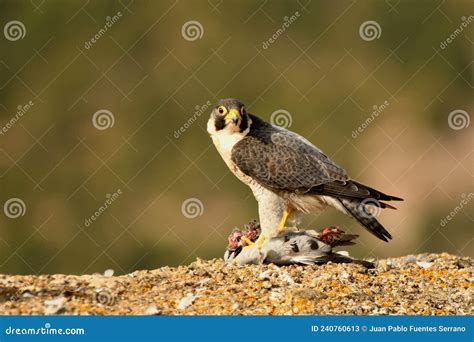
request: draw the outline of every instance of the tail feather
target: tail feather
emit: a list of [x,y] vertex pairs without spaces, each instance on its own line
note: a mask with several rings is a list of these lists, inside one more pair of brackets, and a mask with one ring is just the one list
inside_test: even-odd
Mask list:
[[[328,195],[333,197],[351,199],[356,199],[360,200],[367,199],[371,199],[379,201],[403,201],[403,199],[398,197],[392,196],[352,180],[342,181],[334,181],[318,185],[310,189],[309,192],[313,194],[324,195]],[[391,208],[394,208],[385,203],[381,205]]]
[[[377,196],[379,200],[388,201],[404,201],[404,199],[396,196],[388,195],[380,191],[368,186],[355,181],[352,181],[357,187],[366,189],[370,192],[371,196],[368,197],[377,198]],[[373,195],[375,194],[376,196]]]
[[397,208],[387,203],[383,202],[379,202],[377,203],[381,206],[380,207],[384,209],[387,208],[391,209],[396,210]]
[[361,200],[355,199],[338,198],[338,199],[350,215],[355,218],[358,222],[374,235],[380,239],[387,242],[392,238],[391,234],[383,227],[371,213],[366,210],[365,205]]

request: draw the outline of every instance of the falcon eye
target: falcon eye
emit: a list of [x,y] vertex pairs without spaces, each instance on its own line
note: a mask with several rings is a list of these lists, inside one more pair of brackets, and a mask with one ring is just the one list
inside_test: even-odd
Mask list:
[[219,106],[218,109],[219,114],[223,115],[227,113],[227,109],[223,106]]
[[246,111],[245,112],[245,108],[246,107],[242,106],[240,111],[241,115],[245,115]]

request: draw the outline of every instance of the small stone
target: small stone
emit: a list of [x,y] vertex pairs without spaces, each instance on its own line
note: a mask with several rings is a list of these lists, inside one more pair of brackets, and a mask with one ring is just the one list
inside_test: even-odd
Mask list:
[[114,274],[114,270],[112,269],[108,269],[104,271],[103,275],[106,277],[112,277]]
[[350,275],[348,272],[345,271],[341,272],[341,273],[339,277],[342,279],[347,279],[351,276]]
[[271,276],[273,272],[272,270],[267,270],[265,271],[264,271],[259,274],[258,273],[258,278],[262,280],[267,280],[271,279]]
[[282,295],[281,293],[276,291],[272,291],[269,296],[269,299],[273,301],[278,301],[283,297],[283,293]]
[[291,276],[286,272],[282,272],[280,275],[282,279],[282,280],[291,285],[292,284],[296,283],[295,282]]
[[405,264],[416,263],[417,261],[416,257],[413,255],[408,255],[408,256],[404,258],[402,262]]
[[177,307],[179,310],[183,310],[190,306],[194,301],[196,298],[196,296],[191,293],[188,293],[187,295],[180,300],[177,306]]
[[434,264],[431,262],[421,261],[417,261],[416,264],[420,267],[425,269],[429,268]]
[[67,300],[64,296],[60,296],[50,300],[45,300],[44,304],[45,304],[46,307],[44,311],[45,315],[54,315],[59,313],[64,310]]
[[159,315],[160,313],[160,309],[159,311],[156,305],[151,305],[147,307],[144,312],[144,315]]

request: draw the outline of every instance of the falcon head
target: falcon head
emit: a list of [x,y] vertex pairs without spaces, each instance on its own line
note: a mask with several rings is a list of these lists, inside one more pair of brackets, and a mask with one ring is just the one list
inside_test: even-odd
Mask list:
[[210,119],[208,122],[207,130],[211,135],[218,132],[231,134],[236,133],[246,133],[249,127],[250,119],[243,103],[235,99],[229,98],[229,99],[221,99],[212,111]]

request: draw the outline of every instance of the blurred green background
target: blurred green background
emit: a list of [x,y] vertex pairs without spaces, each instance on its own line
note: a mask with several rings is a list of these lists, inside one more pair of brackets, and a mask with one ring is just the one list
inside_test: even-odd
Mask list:
[[[0,205],[0,273],[90,273],[113,269],[119,274],[139,269],[191,263],[195,258],[221,257],[230,231],[257,217],[257,205],[249,189],[230,173],[213,146],[205,128],[211,110],[201,107],[225,97],[236,97],[245,103],[249,111],[269,121],[273,112],[285,109],[290,115],[291,129],[308,138],[348,171],[353,178],[391,194],[405,198],[396,211],[384,211],[379,218],[395,237],[389,245],[376,239],[347,217],[334,211],[306,218],[302,226],[318,229],[331,223],[361,235],[360,243],[350,249],[351,256],[380,258],[425,252],[445,252],[473,256],[473,124],[469,124],[473,111],[473,1],[98,1],[0,1],[0,110]],[[366,21],[376,21],[374,37],[359,30]],[[101,122],[107,126],[94,127],[93,116],[97,112],[114,120]],[[6,204],[12,197],[25,203],[19,214]],[[109,199],[110,203],[94,220],[86,222]],[[193,198],[197,212],[181,210]],[[374,107],[386,103],[383,110],[374,116]],[[18,21],[16,34],[7,24]],[[360,133],[352,133],[369,120]],[[186,32],[186,22],[195,21]]]

